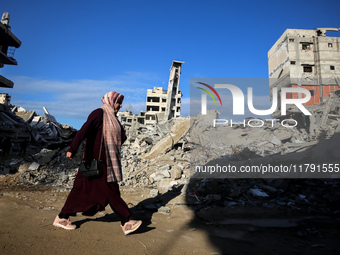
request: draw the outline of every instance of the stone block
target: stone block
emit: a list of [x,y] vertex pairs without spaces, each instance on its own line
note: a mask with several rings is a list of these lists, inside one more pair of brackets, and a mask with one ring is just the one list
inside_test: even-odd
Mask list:
[[172,185],[170,184],[172,181],[172,180],[168,178],[160,180],[160,182],[158,184],[158,189],[160,193],[165,193],[169,191],[170,189],[171,191]]
[[159,208],[158,211],[160,213],[165,214],[169,214],[171,210],[169,209],[171,208],[163,206]]
[[142,156],[143,159],[149,159],[154,158],[164,153],[173,147],[173,145],[177,143],[188,131],[190,127],[190,119],[186,119],[182,120],[177,120],[175,124],[172,126],[171,130],[170,135],[169,135],[165,137],[154,145],[151,150],[148,154]]
[[249,189],[249,192],[252,196],[261,198],[268,197],[269,197],[269,195],[260,189]]
[[182,176],[182,172],[181,168],[177,165],[174,165],[171,170],[171,178],[175,180],[180,179]]
[[40,166],[41,165],[36,162],[34,162],[29,166],[28,170],[33,171],[31,170],[35,171],[33,170],[38,170],[38,169]]
[[157,189],[153,189],[149,191],[151,192],[149,193],[151,197],[155,197],[159,195],[159,191]]
[[170,172],[169,170],[164,170],[159,173],[160,174],[164,176],[164,178],[170,178],[171,177]]

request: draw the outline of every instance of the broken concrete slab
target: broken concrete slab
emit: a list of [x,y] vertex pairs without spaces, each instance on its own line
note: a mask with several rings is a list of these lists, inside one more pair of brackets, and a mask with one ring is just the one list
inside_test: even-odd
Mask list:
[[260,189],[251,189],[253,188],[249,189],[249,192],[252,196],[260,198],[269,197],[269,195],[267,193]]
[[280,139],[275,136],[274,135],[270,141],[272,144],[279,146],[282,144]]
[[188,131],[190,127],[190,120],[191,119],[188,118],[184,119],[178,119],[171,129],[171,131],[169,135],[164,138],[154,145],[149,153],[140,157],[143,159],[150,159],[158,156],[165,153],[165,152],[173,147]]
[[281,141],[286,141],[291,139],[293,135],[292,132],[289,131],[281,128],[280,129],[276,129],[274,132],[275,136]]
[[160,180],[159,184],[158,185],[158,189],[160,193],[164,193],[169,191],[174,185],[175,187],[175,182],[174,184],[173,180],[166,178],[168,179],[164,179]]
[[38,170],[40,166],[40,164],[36,162],[34,162],[29,166],[28,170],[34,170],[32,171],[37,170]]
[[182,172],[181,168],[177,165],[174,165],[171,170],[171,178],[175,180],[180,179],[182,176]]
[[163,206],[159,208],[158,211],[160,213],[164,214],[169,215],[171,210],[169,207]]
[[159,195],[159,191],[157,189],[153,189],[149,191],[151,192],[149,193],[151,197],[157,197]]

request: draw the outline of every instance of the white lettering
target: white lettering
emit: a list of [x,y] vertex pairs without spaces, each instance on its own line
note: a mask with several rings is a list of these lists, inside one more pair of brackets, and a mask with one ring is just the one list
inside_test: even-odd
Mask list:
[[[297,126],[298,122],[296,120],[292,119],[286,119],[282,121],[281,120],[281,125],[285,127],[292,128],[296,126]],[[288,123],[288,125],[284,125],[284,122],[294,122],[295,125],[294,126],[290,126]]]
[[[241,121],[236,122],[231,119],[230,120],[224,119],[214,119],[213,122],[213,127],[215,127],[218,125],[226,125],[231,127],[239,125],[243,125],[243,127],[247,127],[248,126],[254,128],[259,128],[264,126],[268,126],[268,123],[272,128],[276,122],[277,124],[278,119],[267,119],[264,121],[260,119],[252,119],[247,122],[246,122],[245,118],[242,123]],[[280,122],[281,126],[288,128],[292,128],[297,126],[298,124],[297,120],[291,119],[285,119]]]
[[[262,127],[264,125],[264,121],[259,119],[253,119],[249,120],[247,124],[249,125],[247,126],[254,127]],[[256,125],[252,125],[249,123],[254,122],[255,124]],[[259,125],[257,125],[257,123],[262,123]]]
[[273,113],[277,108],[277,88],[273,88],[273,92],[272,90],[273,96],[272,105],[270,109],[266,110],[259,110],[255,109],[253,105],[253,100],[252,89],[250,86],[248,89],[248,107],[251,113],[258,115],[269,115]]
[[[296,88],[286,87],[281,89],[281,115],[286,115],[286,108],[287,104],[292,104],[299,108],[305,115],[312,115],[302,104],[307,102],[311,99],[311,94],[309,90],[302,88]],[[228,84],[215,84],[215,88],[226,88],[230,90],[232,94],[233,102],[233,115],[244,115],[244,95],[241,89],[234,85]],[[253,103],[253,91],[250,86],[248,89],[248,94],[247,99],[248,108],[253,114],[260,115],[268,115],[273,113],[277,108],[278,101],[277,88],[273,88],[273,94],[272,105],[270,109],[264,110],[258,110],[254,108]],[[202,115],[207,115],[207,98],[206,94],[201,94],[201,111]],[[287,99],[287,93],[299,93],[307,95],[303,98],[293,99]]]
[[[297,106],[305,115],[311,115],[311,114],[302,104],[307,102],[310,100],[311,96],[311,94],[309,90],[302,88],[293,88],[287,87],[281,89],[281,115],[286,115],[286,105],[289,104],[293,104]],[[287,99],[287,93],[294,93],[292,92],[302,93],[306,95],[306,97],[305,98],[293,99]]]
[[241,89],[234,85],[228,84],[215,84],[215,88],[226,88],[230,90],[232,94],[233,100],[233,114],[236,115],[244,115],[244,95]]

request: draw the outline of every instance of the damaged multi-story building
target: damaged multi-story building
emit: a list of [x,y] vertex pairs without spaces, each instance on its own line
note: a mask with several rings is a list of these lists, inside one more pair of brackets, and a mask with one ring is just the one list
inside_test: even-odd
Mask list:
[[[277,88],[279,101],[281,88],[287,87],[308,89],[312,98],[303,105],[313,114],[307,116],[293,105],[289,106],[285,118],[292,118],[298,121],[300,127],[306,128],[310,133],[312,137],[318,137],[321,133],[325,133],[327,130],[328,119],[337,115],[339,111],[340,81],[340,37],[326,36],[326,32],[337,33],[340,28],[318,28],[313,30],[299,29],[287,29],[276,42],[268,52],[268,61],[270,84],[270,98],[273,99],[273,88]],[[294,92],[286,94],[287,99],[294,99],[303,98],[305,94]],[[270,116],[274,118],[281,119],[282,117],[278,110]],[[278,106],[280,108],[280,100]]]
[[[17,65],[18,63],[14,57],[15,49],[21,47],[21,41],[11,32],[11,28],[9,25],[10,17],[8,12],[4,12],[1,19],[0,26],[0,68],[2,68],[6,65]],[[8,110],[9,104],[10,106],[10,102],[11,96],[6,93],[0,93],[0,110],[3,111]],[[14,83],[10,80],[1,75],[0,76],[0,87],[9,88],[13,88]]]
[[180,89],[179,91],[179,86],[181,70],[181,67],[184,62],[173,60],[170,69],[170,73],[168,85],[168,89],[166,91],[161,87],[156,87],[147,90],[146,101],[146,111],[139,114],[141,115],[133,114],[129,111],[119,113],[121,120],[122,124],[127,127],[131,127],[134,123],[138,123],[142,125],[153,125],[159,121],[166,120],[179,117],[181,113],[181,102],[182,94]]
[[[44,116],[40,116],[34,111],[28,111],[19,106],[15,106],[11,104],[11,96],[6,93],[0,93],[0,154],[6,154],[4,148],[7,151],[17,152],[25,146],[32,142],[36,144],[41,143],[46,143],[49,141],[55,141],[59,139],[68,139],[65,129],[69,129],[71,133],[75,132],[67,125],[61,126],[52,115],[51,116],[44,106]],[[21,42],[11,31],[9,24],[10,19],[9,15],[6,11],[2,16],[0,24],[0,65],[1,69],[5,65],[17,65],[17,62],[14,58],[15,49],[21,47]],[[14,84],[12,81],[0,75],[0,87],[5,88],[13,88]]]
[[[23,121],[10,111],[11,107],[11,97],[9,94],[0,92],[0,145],[3,140],[10,139],[14,137],[18,137],[18,134],[23,137],[28,137],[28,131]],[[9,25],[10,17],[8,12],[4,12],[1,19],[0,24],[0,68],[2,68],[6,65],[16,65],[18,64],[14,56],[15,49],[21,47],[21,41],[11,32],[11,28]],[[1,75],[0,76],[0,88],[13,88],[14,83],[10,80]]]
[[[268,52],[268,63],[270,83],[270,93],[272,97],[272,88],[277,87],[279,92],[282,87],[299,87],[307,89],[311,92],[311,98],[305,105],[312,105],[324,102],[329,96],[330,92],[339,89],[340,83],[340,37],[325,36],[327,31],[339,31],[339,28],[318,28],[313,30],[299,29],[287,29],[276,42]],[[287,96],[293,99],[302,97],[301,93],[293,93]]]

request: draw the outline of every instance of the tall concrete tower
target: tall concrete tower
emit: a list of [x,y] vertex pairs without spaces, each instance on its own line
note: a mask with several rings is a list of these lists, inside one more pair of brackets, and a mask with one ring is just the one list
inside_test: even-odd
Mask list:
[[182,93],[179,89],[180,76],[181,72],[181,66],[184,62],[174,60],[171,67],[170,68],[170,74],[167,93],[167,105],[165,115],[168,119],[175,118],[180,116],[181,102]]

